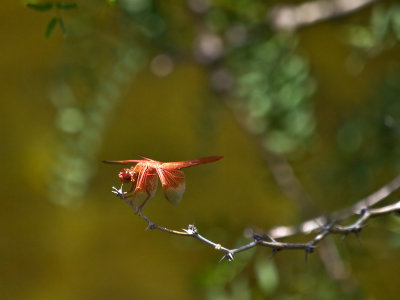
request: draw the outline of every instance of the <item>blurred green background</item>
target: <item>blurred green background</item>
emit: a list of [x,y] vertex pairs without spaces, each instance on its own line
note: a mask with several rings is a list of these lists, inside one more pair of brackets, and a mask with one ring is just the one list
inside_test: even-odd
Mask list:
[[[268,229],[274,226],[296,224],[308,218],[347,207],[386,183],[398,173],[400,165],[400,5],[393,1],[379,1],[347,15],[288,31],[272,26],[276,9],[283,1],[218,0],[160,1],[147,0],[39,2],[29,8],[26,1],[4,0],[1,6],[0,105],[1,159],[0,260],[0,299],[396,299],[399,293],[398,274],[400,223],[394,215],[372,220],[361,236],[361,243],[352,235],[343,240],[338,236],[327,239],[305,263],[303,251],[285,251],[270,259],[271,249],[255,249],[237,255],[233,262],[219,262],[221,254],[196,241],[155,231],[145,231],[146,223],[134,213],[128,205],[111,194],[111,186],[118,186],[118,166],[101,164],[101,160],[137,159],[140,154],[161,161],[177,161],[212,155],[224,155],[224,160],[185,170],[187,188],[182,202],[177,208],[166,202],[160,190],[143,212],[157,224],[180,230],[194,223],[203,235],[230,248],[248,242],[242,233],[249,227]],[[298,5],[304,1],[284,2]]]

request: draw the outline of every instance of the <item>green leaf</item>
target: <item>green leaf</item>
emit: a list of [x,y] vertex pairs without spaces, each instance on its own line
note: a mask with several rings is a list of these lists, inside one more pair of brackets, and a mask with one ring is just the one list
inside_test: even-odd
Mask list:
[[49,10],[53,7],[53,3],[48,3],[38,4],[28,3],[27,6],[28,7],[38,11],[45,11]]
[[59,21],[59,18],[57,17],[53,17],[49,22],[46,29],[45,36],[47,38],[49,38],[52,32]]
[[66,29],[62,18],[60,16],[59,21],[60,27],[64,35],[66,34]]
[[57,8],[63,10],[67,10],[77,8],[77,4],[75,3],[63,3],[57,2],[56,5]]

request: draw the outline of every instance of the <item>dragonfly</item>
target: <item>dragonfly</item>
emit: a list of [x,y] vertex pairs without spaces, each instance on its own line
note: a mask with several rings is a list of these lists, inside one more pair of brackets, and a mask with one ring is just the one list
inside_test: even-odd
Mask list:
[[104,161],[104,163],[115,164],[136,164],[129,168],[124,168],[119,172],[118,177],[123,183],[131,183],[131,187],[128,192],[122,192],[121,196],[125,199],[129,198],[130,204],[139,203],[141,204],[137,207],[139,212],[149,200],[155,196],[158,184],[158,178],[160,179],[165,198],[171,203],[175,205],[179,204],[181,202],[185,188],[185,179],[183,171],[181,169],[201,164],[204,164],[214,162],[223,158],[223,156],[211,156],[191,160],[176,162],[161,162],[149,158],[143,157],[139,160]]

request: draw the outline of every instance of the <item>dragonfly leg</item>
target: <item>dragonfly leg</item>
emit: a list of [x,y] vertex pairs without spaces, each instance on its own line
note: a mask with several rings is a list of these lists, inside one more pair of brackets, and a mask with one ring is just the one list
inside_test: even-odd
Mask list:
[[132,193],[135,187],[135,186],[132,182],[131,188],[126,192],[124,192],[124,197],[125,199],[133,197],[133,193]]
[[142,202],[138,208],[138,212],[139,210],[140,212],[150,198],[151,197],[151,193],[147,191],[146,190],[147,196],[143,202]]
[[126,191],[126,194],[130,193],[134,190],[135,186],[135,185],[132,181],[131,187],[127,193]]

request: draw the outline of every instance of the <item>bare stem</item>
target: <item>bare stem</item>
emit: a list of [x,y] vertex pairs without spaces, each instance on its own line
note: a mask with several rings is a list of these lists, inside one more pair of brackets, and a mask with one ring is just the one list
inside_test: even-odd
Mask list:
[[[321,226],[330,222],[337,222],[345,220],[354,215],[361,214],[365,210],[371,211],[370,207],[377,204],[386,198],[400,188],[400,174],[391,181],[373,193],[360,200],[348,208],[335,212],[327,216],[321,216],[307,220],[296,226],[281,226],[271,229],[267,234],[275,238],[280,238],[287,237],[299,234],[308,234],[316,230],[320,230]],[[396,209],[391,210],[395,211]]]
[[[371,208],[371,206],[384,199],[396,190],[400,188],[400,174],[389,183],[367,197],[359,201],[349,208],[332,214],[330,217],[320,217],[304,222],[298,226],[290,227],[278,227],[268,233],[258,234],[252,231],[252,240],[248,243],[233,249],[225,247],[220,244],[210,240],[200,234],[194,225],[188,225],[188,229],[176,230],[170,229],[159,225],[153,222],[146,216],[128,199],[125,198],[125,193],[122,188],[118,189],[114,187],[112,192],[128,203],[139,216],[146,221],[148,225],[147,229],[155,229],[172,234],[194,238],[218,251],[222,252],[223,256],[221,260],[226,259],[230,261],[234,259],[234,254],[259,246],[271,248],[274,254],[282,250],[304,250],[306,255],[313,253],[316,246],[330,234],[339,234],[343,236],[353,233],[358,236],[370,218],[385,215],[392,213],[400,213],[400,201],[378,208]],[[311,231],[315,231],[314,237],[306,243],[293,243],[276,241],[275,239],[301,233],[306,234],[310,233],[309,228],[306,231],[307,224],[318,224],[313,226]],[[359,215],[358,219],[352,224],[348,225],[341,225],[337,223],[355,215]],[[280,234],[278,229],[291,234]],[[328,224],[327,220],[331,220]],[[332,216],[336,217],[333,220]]]

